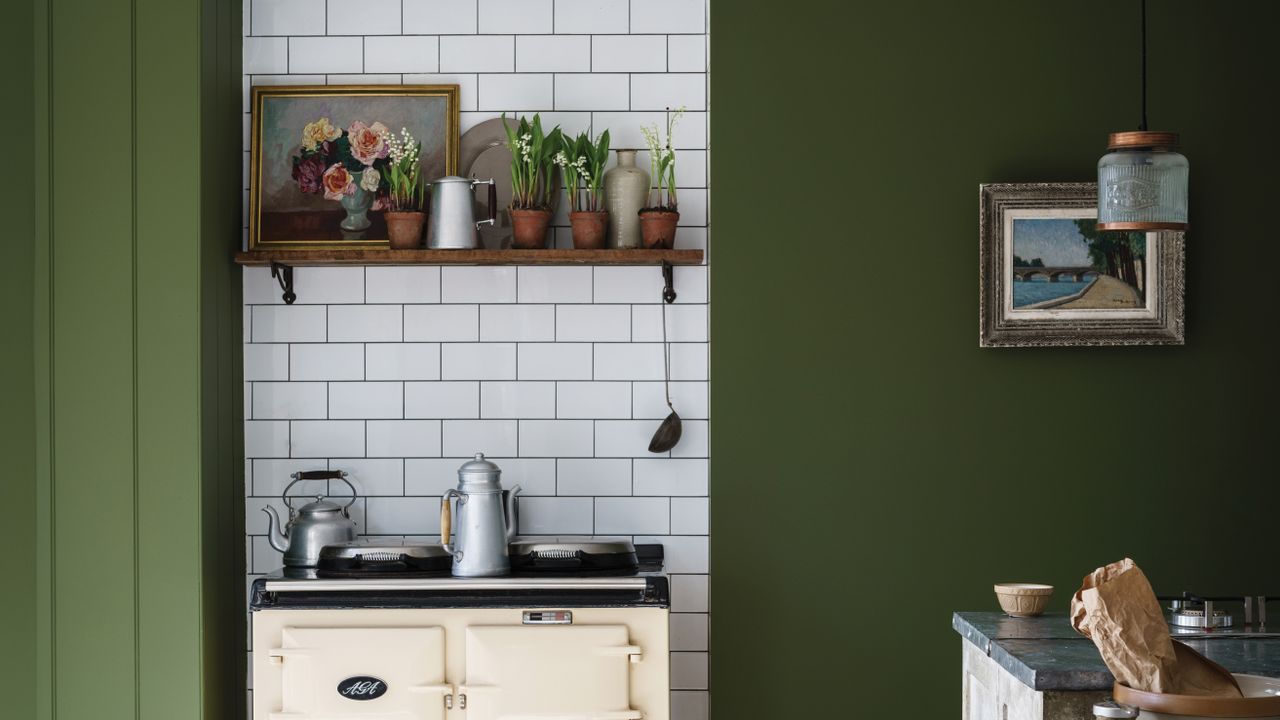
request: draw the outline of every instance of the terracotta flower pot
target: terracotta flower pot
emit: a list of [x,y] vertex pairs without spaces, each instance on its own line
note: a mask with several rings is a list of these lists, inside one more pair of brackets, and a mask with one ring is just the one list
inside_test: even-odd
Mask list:
[[674,244],[675,233],[680,216],[678,212],[670,210],[641,210],[639,214],[643,247],[650,249],[671,249]]
[[572,230],[573,245],[577,249],[599,249],[604,248],[609,217],[607,211],[582,211],[569,213]]
[[384,215],[387,224],[390,247],[394,249],[414,249],[420,247],[426,214],[422,212],[394,212],[388,211]]
[[545,248],[547,231],[552,215],[551,210],[533,209],[511,209],[509,212],[513,229],[512,247],[520,249],[540,249]]

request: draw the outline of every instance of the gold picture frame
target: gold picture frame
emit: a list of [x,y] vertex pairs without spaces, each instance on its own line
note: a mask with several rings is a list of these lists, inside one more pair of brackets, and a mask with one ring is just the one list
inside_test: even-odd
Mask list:
[[[457,174],[460,140],[459,85],[301,85],[293,86],[256,86],[251,89],[251,122],[248,250],[325,248],[372,249],[388,247],[385,221],[381,218],[379,190],[370,189],[379,178],[367,177],[370,167],[379,177],[386,171],[385,146],[379,144],[378,156],[369,142],[385,130],[398,136],[404,127],[422,145],[421,160],[426,180]],[[304,139],[304,129],[312,129],[312,136]],[[353,143],[352,128],[359,134]]]

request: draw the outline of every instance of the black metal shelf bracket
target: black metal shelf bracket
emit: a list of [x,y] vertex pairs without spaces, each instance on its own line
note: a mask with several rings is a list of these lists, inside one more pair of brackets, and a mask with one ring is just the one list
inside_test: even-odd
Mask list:
[[285,303],[290,305],[294,303],[297,297],[294,291],[294,285],[293,268],[274,261],[271,261],[271,274],[277,281],[283,291],[282,299]]
[[672,264],[668,260],[663,260],[661,266],[664,282],[664,288],[662,294],[664,302],[668,304],[673,303],[678,296],[674,288],[674,269]]

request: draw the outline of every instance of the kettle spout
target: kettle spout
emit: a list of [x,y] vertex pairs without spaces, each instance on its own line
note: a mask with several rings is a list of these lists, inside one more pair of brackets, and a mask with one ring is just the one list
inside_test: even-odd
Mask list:
[[509,544],[516,538],[518,531],[518,511],[517,496],[521,491],[520,485],[515,485],[508,491],[504,491],[504,505],[506,525],[506,540]]
[[275,508],[271,506],[262,507],[263,512],[267,514],[269,519],[268,538],[271,547],[281,553],[287,552],[290,544],[289,540],[285,533],[277,512]]

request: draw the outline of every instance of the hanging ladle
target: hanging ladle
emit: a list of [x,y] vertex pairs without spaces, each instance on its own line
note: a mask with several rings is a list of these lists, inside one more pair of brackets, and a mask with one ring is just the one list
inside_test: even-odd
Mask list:
[[662,267],[665,284],[662,295],[664,304],[659,307],[662,314],[663,350],[664,354],[664,389],[666,402],[671,412],[662,422],[654,434],[648,448],[651,453],[667,453],[681,440],[682,430],[682,423],[672,404],[669,387],[670,379],[670,355],[669,344],[667,340],[666,313],[665,307],[676,299],[673,283],[673,266],[664,260]]

